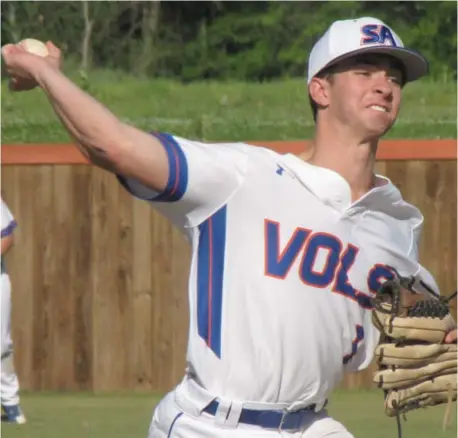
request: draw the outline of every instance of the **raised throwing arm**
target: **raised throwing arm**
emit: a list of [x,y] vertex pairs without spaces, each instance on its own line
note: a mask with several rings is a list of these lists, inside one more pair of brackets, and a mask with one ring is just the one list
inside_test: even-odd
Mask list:
[[122,122],[102,104],[82,90],[60,71],[60,50],[51,43],[46,44],[51,55],[45,58],[28,53],[21,45],[7,45],[2,48],[2,54],[7,72],[11,79],[10,88],[14,91],[23,91],[39,86],[46,94],[54,110],[82,153],[95,165],[112,172],[136,179],[157,192],[161,192],[167,184],[169,170],[166,151],[160,142],[154,136]]

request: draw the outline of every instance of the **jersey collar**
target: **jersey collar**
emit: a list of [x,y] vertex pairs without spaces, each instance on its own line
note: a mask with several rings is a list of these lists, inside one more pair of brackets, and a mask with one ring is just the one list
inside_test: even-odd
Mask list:
[[388,178],[380,175],[376,175],[376,186],[355,202],[351,202],[351,190],[349,184],[341,175],[334,171],[326,168],[313,165],[304,161],[293,154],[286,154],[281,156],[281,163],[296,179],[316,196],[324,202],[331,205],[338,210],[342,212],[353,206],[357,206],[369,208],[376,204],[378,210],[390,210],[395,203],[402,202],[402,197],[399,191]]

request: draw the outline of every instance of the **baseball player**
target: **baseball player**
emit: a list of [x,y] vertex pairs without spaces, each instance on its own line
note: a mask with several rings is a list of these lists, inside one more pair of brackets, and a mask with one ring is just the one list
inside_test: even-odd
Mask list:
[[326,413],[327,399],[346,371],[362,370],[371,362],[379,333],[371,326],[371,297],[384,281],[394,275],[388,266],[395,266],[403,275],[428,275],[418,262],[418,244],[423,218],[419,210],[403,200],[400,193],[388,179],[373,172],[378,141],[392,126],[397,118],[403,86],[427,74],[427,63],[422,56],[404,47],[394,30],[374,17],[334,22],[312,50],[308,65],[308,90],[316,118],[316,130],[311,153],[296,156],[242,143],[207,144],[160,132],[146,133],[121,122],[106,108],[76,86],[58,68],[60,52],[51,42],[47,44],[51,54],[44,59],[27,53],[20,47],[10,45],[3,48],[3,57],[15,91],[40,86],[82,153],[94,164],[115,174],[127,191],[149,203],[171,221],[187,237],[193,248],[189,282],[190,319],[185,378],[155,407],[148,438],[256,437],[351,438],[350,432]]
[[1,295],[1,377],[0,381],[1,403],[3,413],[2,420],[13,423],[22,424],[27,421],[19,405],[19,384],[17,376],[14,370],[13,351],[13,345],[11,335],[11,285],[5,262],[4,257],[14,243],[13,232],[17,225],[15,220],[5,202],[1,199]]

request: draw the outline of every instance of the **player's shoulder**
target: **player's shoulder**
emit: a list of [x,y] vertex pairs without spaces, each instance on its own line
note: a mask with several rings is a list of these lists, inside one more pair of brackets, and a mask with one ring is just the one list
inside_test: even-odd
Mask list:
[[170,136],[183,148],[189,150],[196,149],[205,150],[205,152],[218,154],[224,156],[238,156],[253,160],[260,165],[267,162],[276,162],[280,156],[280,154],[269,148],[252,144],[245,142],[205,141],[186,138],[175,135]]
[[402,221],[410,221],[415,224],[421,224],[423,221],[423,215],[421,211],[418,207],[404,199],[402,194],[398,187],[387,177],[382,175],[376,175],[379,183],[382,189],[380,192],[382,196],[390,206],[389,210],[393,217]]
[[382,214],[382,223],[391,230],[390,234],[396,231],[396,241],[398,245],[403,245],[411,251],[415,250],[417,241],[419,241],[423,226],[424,221],[424,217],[421,211],[418,207],[404,199],[400,190],[386,177],[377,174],[378,179],[384,181],[383,187],[380,191],[380,198],[377,199],[378,206],[372,209],[369,215],[373,214],[377,215]]

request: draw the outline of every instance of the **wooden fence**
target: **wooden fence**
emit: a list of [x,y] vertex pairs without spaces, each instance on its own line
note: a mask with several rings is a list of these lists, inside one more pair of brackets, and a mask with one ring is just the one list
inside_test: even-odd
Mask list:
[[[189,248],[180,234],[147,204],[130,197],[111,174],[87,165],[81,155],[70,145],[15,145],[2,147],[2,193],[19,224],[16,233],[16,244],[6,259],[13,286],[13,331],[16,365],[23,390],[144,390],[167,391],[176,384],[184,372],[188,324],[187,287]],[[391,179],[401,190],[406,200],[420,207],[425,217],[421,254],[422,262],[436,277],[444,293],[454,292],[457,282],[457,173],[455,140],[433,142],[417,141],[383,142],[376,169]],[[366,387],[370,385],[370,370],[346,376],[343,387]],[[296,152],[304,147],[304,143],[262,143],[281,152]]]

